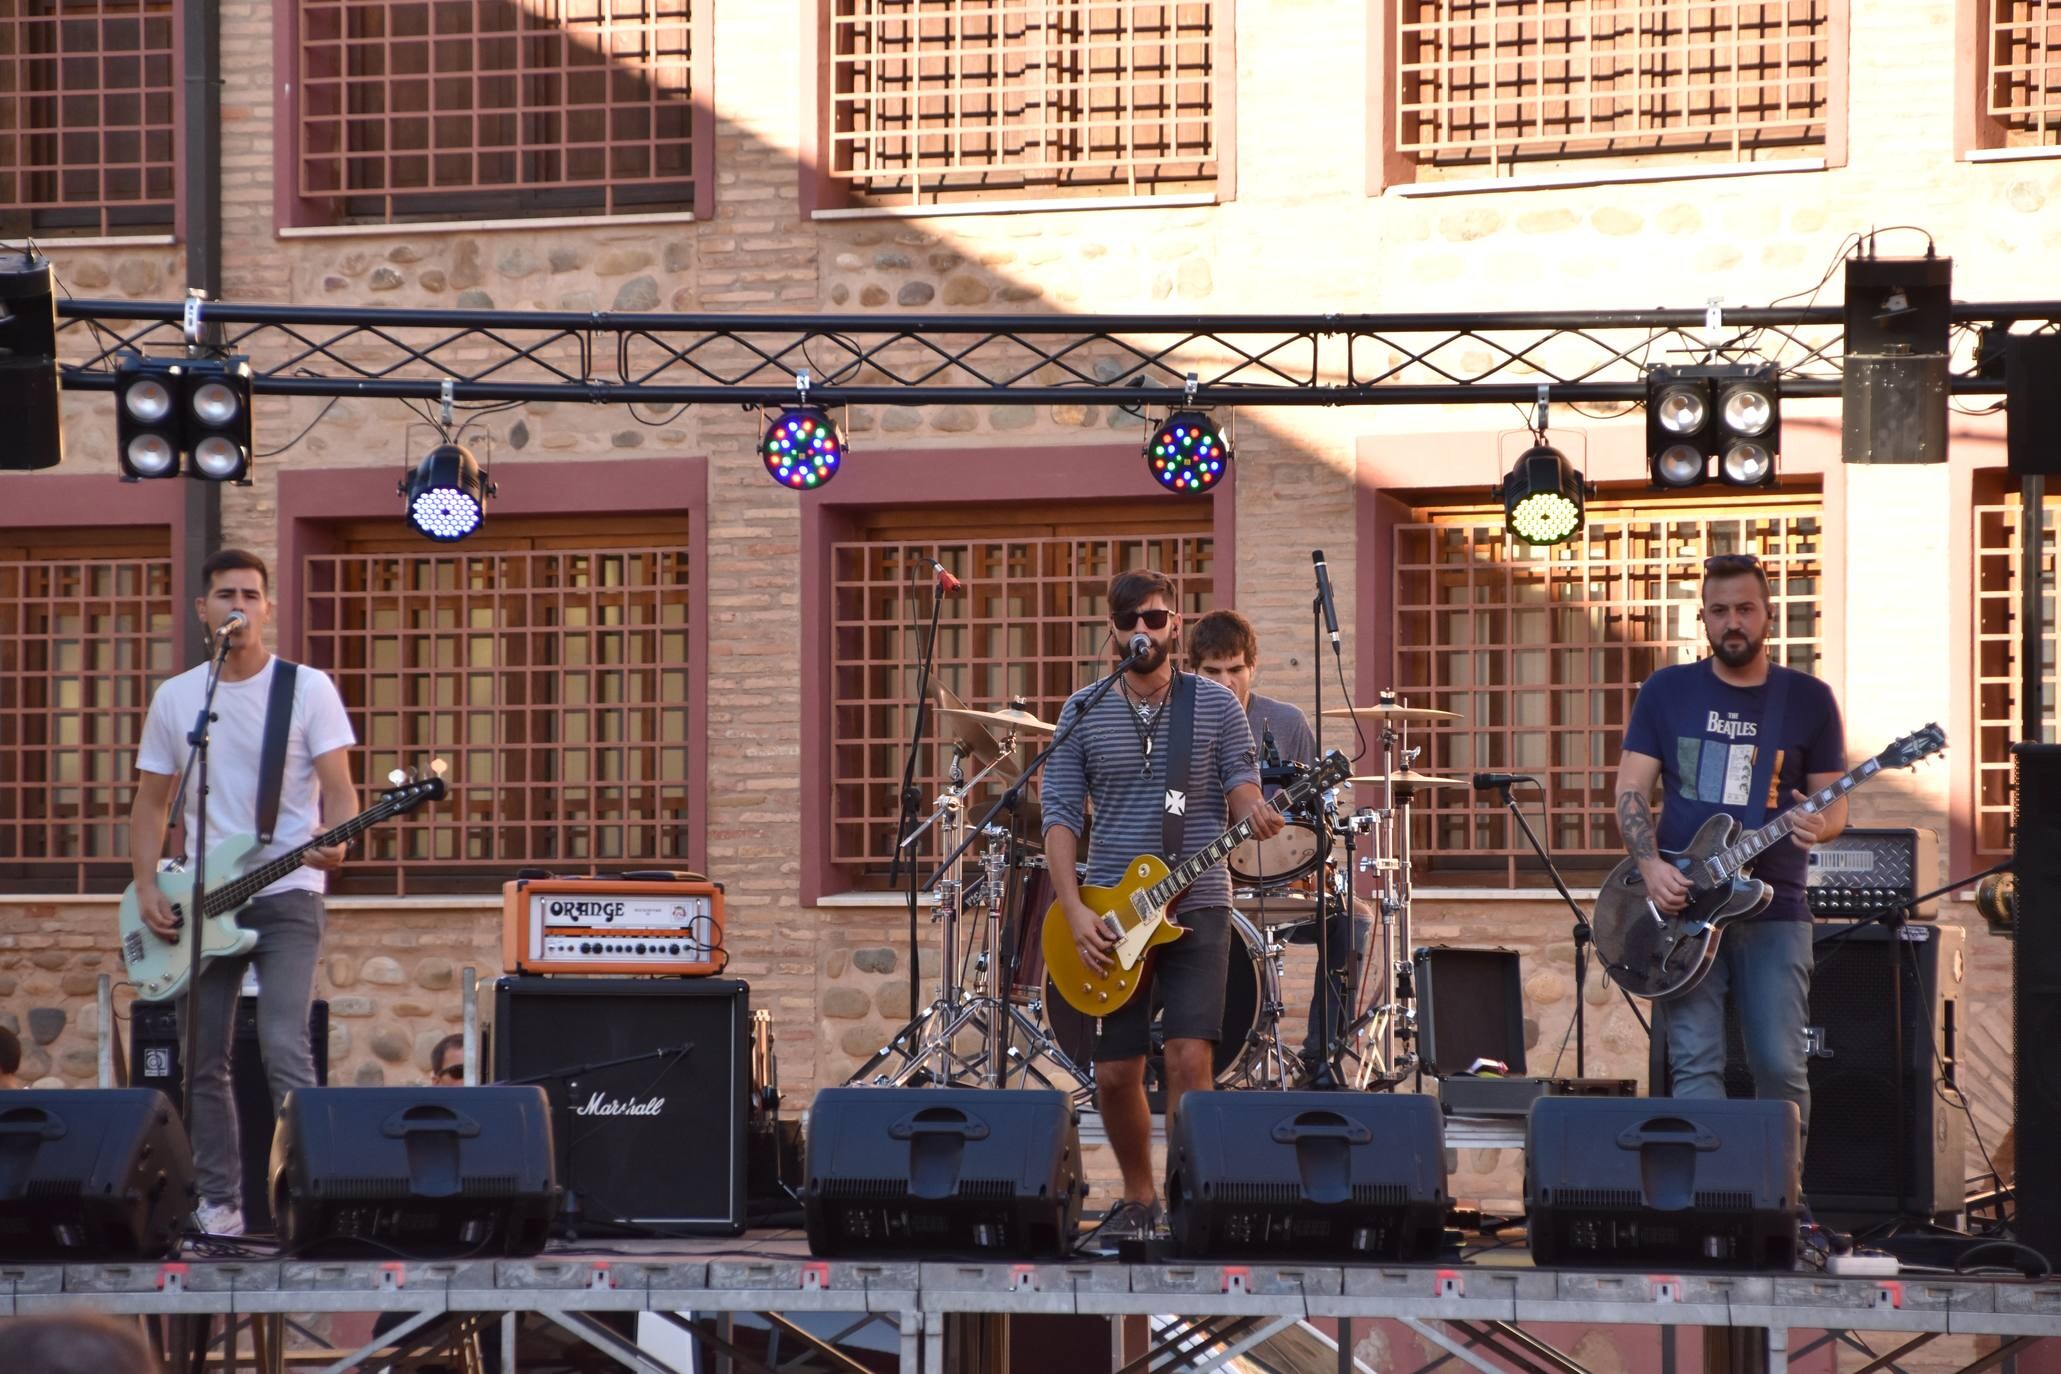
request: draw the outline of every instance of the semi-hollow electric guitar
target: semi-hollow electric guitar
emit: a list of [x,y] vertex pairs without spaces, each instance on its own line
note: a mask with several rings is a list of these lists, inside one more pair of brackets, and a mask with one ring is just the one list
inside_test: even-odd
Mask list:
[[233,917],[264,889],[301,867],[309,851],[346,843],[371,826],[444,796],[446,781],[435,772],[429,777],[397,783],[358,816],[245,873],[241,867],[262,847],[255,835],[233,836],[210,849],[205,867],[212,880],[205,896],[205,913],[190,911],[194,878],[177,859],[163,863],[156,882],[183,921],[174,939],[161,936],[144,924],[133,883],[123,894],[119,910],[120,953],[139,1000],[154,1002],[171,999],[183,992],[191,974],[192,941],[199,932],[203,967],[212,958],[245,954],[257,943],[257,933],[239,926]]
[[1753,862],[1770,848],[1789,839],[1796,816],[1820,812],[1884,769],[1908,767],[1946,747],[1944,731],[1935,723],[1893,742],[1888,748],[1742,838],[1737,820],[1721,813],[1705,821],[1685,849],[1660,854],[1691,880],[1691,895],[1682,911],[1663,913],[1647,894],[1636,859],[1620,862],[1601,886],[1590,923],[1595,947],[1610,978],[1634,995],[1659,1000],[1680,996],[1699,984],[1714,963],[1725,926],[1759,914],[1772,902],[1773,888],[1749,875]]
[[[1112,928],[1122,928],[1107,975],[1094,974],[1080,959],[1070,921],[1056,900],[1044,916],[1041,940],[1051,984],[1062,1000],[1087,1016],[1102,1017],[1115,1013],[1134,995],[1143,981],[1147,957],[1157,946],[1171,942],[1187,932],[1171,918],[1174,903],[1188,887],[1241,843],[1253,837],[1249,821],[1241,821],[1172,870],[1158,854],[1141,854],[1129,862],[1124,879],[1115,886],[1081,886],[1080,900]],[[1350,773],[1350,763],[1341,752],[1332,751],[1309,773],[1270,799],[1283,812],[1301,805],[1308,798],[1342,782]]]

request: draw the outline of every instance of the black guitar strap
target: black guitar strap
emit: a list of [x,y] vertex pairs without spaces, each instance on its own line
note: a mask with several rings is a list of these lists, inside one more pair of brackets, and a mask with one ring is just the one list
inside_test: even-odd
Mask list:
[[[1774,784],[1774,767],[1780,753],[1786,702],[1791,675],[1790,671],[1770,663],[1762,725],[1761,744],[1756,750],[1748,803],[1743,824],[1745,830],[1758,829],[1772,812],[1768,804],[1769,790]],[[1782,809],[1779,797],[1773,811]]]
[[1170,868],[1178,864],[1183,841],[1187,809],[1196,679],[1194,675],[1175,670],[1168,705],[1169,713],[1165,789],[1162,814],[1162,854]]
[[297,664],[275,656],[259,770],[256,820],[259,842],[266,845],[271,843],[276,826],[283,783],[283,774],[292,719]]

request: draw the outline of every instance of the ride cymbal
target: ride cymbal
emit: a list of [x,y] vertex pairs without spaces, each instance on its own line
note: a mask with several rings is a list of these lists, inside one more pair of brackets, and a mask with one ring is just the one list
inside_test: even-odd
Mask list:
[[1460,720],[1460,713],[1433,708],[1411,707],[1383,703],[1374,705],[1325,709],[1321,714],[1326,717],[1353,717],[1365,720],[1401,721]]

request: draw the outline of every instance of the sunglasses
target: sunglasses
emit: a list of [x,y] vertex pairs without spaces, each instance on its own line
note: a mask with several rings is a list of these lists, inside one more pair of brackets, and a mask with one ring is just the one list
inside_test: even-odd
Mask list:
[[1155,631],[1165,629],[1173,613],[1164,609],[1147,610],[1112,613],[1111,620],[1118,631],[1127,632],[1133,630],[1141,620],[1150,629]]

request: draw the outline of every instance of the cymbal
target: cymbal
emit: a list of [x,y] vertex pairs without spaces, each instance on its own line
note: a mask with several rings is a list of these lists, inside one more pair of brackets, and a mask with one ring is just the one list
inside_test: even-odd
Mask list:
[[1013,732],[1020,734],[1053,734],[1057,728],[1029,712],[1015,708],[1005,708],[998,710],[984,710],[962,707],[942,707],[939,712],[941,716],[978,723],[992,731]]
[[1349,777],[1345,782],[1352,784],[1379,786],[1392,782],[1397,789],[1440,788],[1463,788],[1472,786],[1471,780],[1427,775],[1409,769],[1393,775],[1365,775]]
[[[945,738],[955,739],[965,745],[972,768],[968,776],[993,764],[1002,753],[1000,741],[979,722],[970,718],[965,702],[941,682],[931,684]],[[994,776],[1006,784],[1015,782],[1021,775],[1025,763],[1012,751],[1010,755],[1002,758]]]
[[1455,720],[1461,718],[1459,713],[1434,708],[1408,707],[1385,702],[1375,705],[1326,709],[1321,714],[1326,717],[1355,717],[1366,720],[1417,721]]

